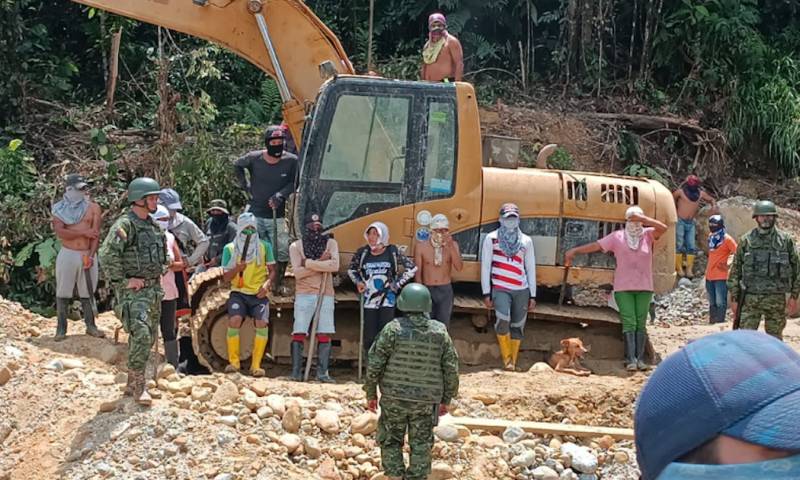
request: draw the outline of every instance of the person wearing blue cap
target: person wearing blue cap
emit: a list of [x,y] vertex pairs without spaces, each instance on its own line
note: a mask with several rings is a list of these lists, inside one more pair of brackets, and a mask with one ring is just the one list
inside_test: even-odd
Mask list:
[[637,455],[642,480],[673,480],[694,478],[708,480],[753,480],[757,479],[786,480],[800,478],[800,424],[797,420],[797,413],[800,408],[800,355],[784,343],[766,334],[748,330],[737,330],[710,335],[692,342],[663,361],[653,373],[641,393],[636,406],[634,421]]

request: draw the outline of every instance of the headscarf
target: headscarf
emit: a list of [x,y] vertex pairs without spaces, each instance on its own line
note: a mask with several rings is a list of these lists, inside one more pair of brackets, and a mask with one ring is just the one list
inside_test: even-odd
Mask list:
[[644,215],[643,210],[637,206],[633,206],[628,208],[625,214],[626,222],[624,233],[625,239],[628,246],[631,250],[638,250],[644,231],[643,223],[628,220],[635,214]]
[[694,175],[689,175],[686,180],[683,189],[684,193],[690,201],[695,202],[699,200],[701,191],[700,190],[700,178]]
[[[314,213],[307,219],[305,231],[302,238],[303,251],[305,258],[313,260],[319,259],[325,251],[327,247],[327,243],[330,237],[328,234],[323,234],[321,228],[321,220],[319,215]],[[316,229],[309,228],[315,224],[320,224],[320,228]]]
[[507,203],[502,206],[500,210],[500,227],[498,230],[498,240],[500,249],[508,257],[513,257],[521,250],[521,232],[519,228],[519,209],[514,203]]
[[714,250],[720,247],[725,239],[726,231],[723,219],[720,215],[712,215],[709,219],[709,227],[715,226],[719,228],[715,230],[711,230],[711,235],[709,236],[708,245],[710,250]]
[[[448,34],[447,31],[447,24],[445,16],[440,13],[434,13],[429,16],[428,22],[429,30],[429,38],[423,49],[423,61],[427,64],[432,64],[436,61],[444,46]],[[443,30],[436,32],[430,30],[434,22],[441,22],[444,26]]]
[[441,266],[443,263],[443,244],[444,238],[443,234],[435,231],[438,229],[449,229],[449,222],[447,217],[443,214],[437,214],[432,219],[430,225],[431,230],[435,230],[431,233],[430,241],[434,251],[434,266]]
[[374,247],[368,243],[371,251],[373,252],[381,248],[389,245],[389,229],[384,223],[380,222],[372,222],[364,232],[364,238],[369,242],[368,234],[369,230],[373,228],[377,229],[379,236],[378,243]]
[[260,243],[257,228],[257,224],[255,215],[249,212],[245,212],[238,217],[237,224],[237,234],[234,243],[234,264],[240,262],[242,257],[247,236],[243,232],[246,228],[251,228],[255,231],[250,235],[250,239],[245,257],[245,262],[247,263],[255,261],[260,264],[261,260],[259,253],[260,251]]
[[51,211],[53,216],[59,219],[67,225],[74,225],[81,221],[88,209],[89,204],[85,192],[74,187],[67,186],[62,200],[54,204]]
[[151,217],[161,229],[162,231],[166,231],[168,229],[170,220],[169,213],[168,209],[163,205],[158,205],[155,212],[150,214]]

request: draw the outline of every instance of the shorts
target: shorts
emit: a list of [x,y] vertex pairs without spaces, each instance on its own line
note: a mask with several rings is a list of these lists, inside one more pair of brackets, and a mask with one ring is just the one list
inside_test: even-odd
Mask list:
[[[310,329],[316,307],[318,295],[312,294],[298,294],[295,296],[294,311],[294,315],[293,334],[310,334]],[[335,334],[334,315],[334,296],[323,296],[319,319],[317,329],[317,334]]]
[[89,274],[92,288],[92,292],[87,292],[87,285],[85,276],[86,272],[83,268],[83,255],[80,251],[72,250],[63,246],[59,251],[56,260],[55,272],[56,284],[56,297],[70,299],[74,296],[76,286],[79,298],[90,298],[96,289],[98,278],[98,257],[94,256],[92,265],[89,270]]
[[250,295],[235,291],[231,293],[227,303],[227,311],[229,317],[240,316],[244,318],[249,317],[256,321],[263,321],[268,322],[269,316],[268,304],[269,304],[268,298],[259,299],[254,295]]

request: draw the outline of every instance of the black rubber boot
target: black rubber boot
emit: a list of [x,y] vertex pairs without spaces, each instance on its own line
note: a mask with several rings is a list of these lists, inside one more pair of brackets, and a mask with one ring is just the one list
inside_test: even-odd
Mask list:
[[637,371],[636,350],[636,332],[625,332],[624,336],[625,364],[626,370],[631,371]]
[[332,346],[330,342],[318,343],[318,353],[317,376],[318,381],[325,383],[335,383],[335,381],[329,374],[329,365]]
[[291,350],[292,368],[291,379],[295,381],[303,381],[303,349],[304,347],[303,342],[293,341],[291,344]]
[[80,299],[83,312],[84,320],[86,327],[86,334],[93,337],[100,338],[105,338],[105,333],[98,329],[96,325],[92,305],[92,299],[86,298],[82,298]]
[[56,341],[61,341],[66,338],[67,328],[67,318],[70,299],[56,297],[57,319],[57,330],[54,339]]
[[636,337],[636,366],[638,370],[646,370],[649,368],[645,361],[645,357],[646,343],[647,335],[645,331],[639,331],[635,333]]
[[165,352],[166,362],[172,365],[177,371],[179,362],[179,355],[178,340],[171,340],[169,341],[164,341],[164,348]]

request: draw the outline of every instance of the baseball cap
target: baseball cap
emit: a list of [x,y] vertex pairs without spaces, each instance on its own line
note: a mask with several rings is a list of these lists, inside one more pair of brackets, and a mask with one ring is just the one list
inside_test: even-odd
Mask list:
[[430,224],[430,228],[434,230],[439,229],[449,229],[449,221],[445,214],[435,214],[431,220]]
[[88,186],[83,176],[79,174],[69,174],[65,176],[65,183],[67,187],[72,187],[80,190]]
[[686,177],[686,182],[688,185],[693,187],[698,186],[702,183],[701,182],[700,178],[695,175],[690,175]]
[[207,210],[207,214],[213,210],[220,210],[228,216],[230,212],[227,208],[227,204],[225,200],[219,199],[215,199],[210,202],[210,206]]
[[736,330],[711,335],[692,342],[663,361],[653,373],[640,395],[634,417],[637,458],[644,480],[655,480],[667,465],[721,434],[768,448],[800,452],[800,423],[796,418],[800,405],[800,355],[781,341],[763,333],[747,330]]
[[500,214],[500,218],[519,217],[519,210],[518,206],[512,203],[506,203],[501,206],[499,214]]
[[179,194],[175,190],[170,188],[166,188],[161,190],[159,194],[159,201],[170,210],[181,210],[182,207]]
[[305,225],[313,224],[317,224],[322,225],[322,220],[320,215],[316,213],[311,213],[305,217]]

